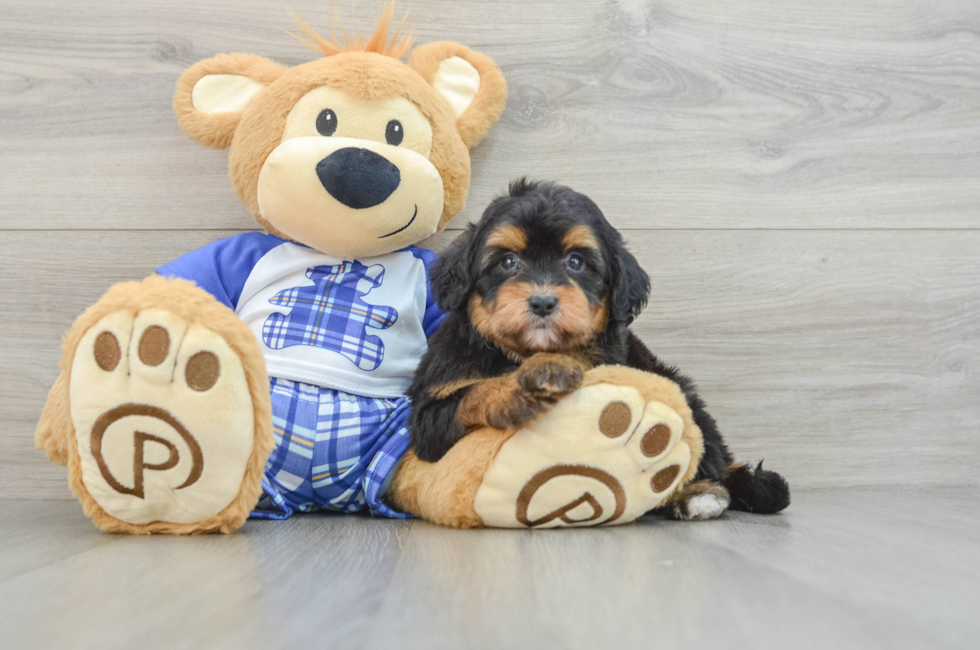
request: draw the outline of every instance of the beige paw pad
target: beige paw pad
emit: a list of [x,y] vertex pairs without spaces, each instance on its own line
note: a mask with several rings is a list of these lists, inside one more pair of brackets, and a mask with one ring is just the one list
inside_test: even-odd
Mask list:
[[132,525],[154,522],[193,523],[219,513],[237,496],[252,449],[254,427],[252,403],[242,363],[221,336],[199,325],[190,325],[169,312],[148,309],[142,312],[120,311],[108,315],[87,331],[75,352],[70,379],[70,399],[83,485],[99,506],[108,514]]
[[567,397],[541,419],[518,432],[503,445],[485,476],[474,500],[475,510],[487,526],[540,528],[628,523],[658,505],[675,490],[691,463],[691,450],[681,439],[683,420],[674,410],[659,401],[646,402],[639,391],[629,386],[600,383],[581,389]]

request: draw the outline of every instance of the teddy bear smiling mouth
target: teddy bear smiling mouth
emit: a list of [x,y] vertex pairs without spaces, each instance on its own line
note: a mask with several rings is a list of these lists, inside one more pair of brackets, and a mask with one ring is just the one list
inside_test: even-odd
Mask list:
[[416,203],[414,210],[412,218],[403,226],[385,235],[380,236],[377,238],[381,239],[389,237],[399,233],[407,229],[413,223],[417,216],[418,212],[418,207]]

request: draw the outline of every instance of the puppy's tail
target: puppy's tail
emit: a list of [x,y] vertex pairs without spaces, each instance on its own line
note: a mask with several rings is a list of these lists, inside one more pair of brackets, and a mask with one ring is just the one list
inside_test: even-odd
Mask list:
[[729,509],[762,514],[776,513],[790,505],[790,492],[788,484],[783,477],[774,471],[764,470],[761,462],[753,469],[750,464],[734,463],[729,466],[723,481],[730,494],[731,500]]

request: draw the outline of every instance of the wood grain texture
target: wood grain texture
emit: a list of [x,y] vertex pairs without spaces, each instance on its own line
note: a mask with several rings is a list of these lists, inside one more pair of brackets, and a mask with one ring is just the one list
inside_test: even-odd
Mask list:
[[[420,42],[452,38],[485,52],[501,64],[512,92],[500,124],[474,154],[474,189],[454,228],[470,219],[518,174],[560,180],[595,197],[618,226],[636,228],[975,228],[980,220],[980,5],[971,0],[838,1],[790,4],[779,0],[726,0],[705,5],[677,0],[517,1],[453,2],[414,0],[409,21]],[[2,228],[57,229],[251,228],[226,178],[226,154],[202,149],[182,136],[169,107],[176,79],[193,62],[221,52],[247,51],[296,65],[314,53],[282,32],[293,25],[282,4],[255,0],[151,0],[129,1],[5,0],[0,18],[0,187]],[[321,0],[295,0],[289,7],[325,29],[327,13]],[[380,1],[356,1],[361,26],[371,25]]]
[[[695,378],[737,456],[748,461],[765,458],[768,465],[785,473],[793,486],[840,486],[931,483],[976,484],[980,452],[978,396],[980,389],[980,232],[668,231],[625,231],[630,244],[653,278],[652,301],[635,328],[657,353]],[[144,277],[166,261],[229,233],[209,231],[114,232],[6,232],[7,254],[0,259],[0,382],[7,425],[0,429],[0,489],[13,496],[66,497],[65,470],[46,461],[32,446],[31,434],[57,370],[59,337],[81,311],[115,281]],[[445,232],[427,243],[438,250],[454,237]]]
[[[441,3],[413,2],[411,22],[420,42],[453,37],[495,57],[508,77],[512,95],[500,124],[474,155],[474,191],[456,226],[474,217],[519,172],[561,180],[591,194],[626,233],[654,280],[653,302],[636,327],[655,350],[697,378],[739,457],[768,460],[798,485],[977,482],[979,406],[976,400],[980,287],[980,65],[980,7],[969,1],[838,2],[803,5],[764,0],[713,3],[709,9],[671,1]],[[65,498],[64,470],[48,463],[31,447],[30,434],[56,369],[58,338],[76,316],[115,281],[140,278],[174,256],[254,224],[236,199],[226,177],[226,154],[199,148],[181,135],[169,108],[173,84],[182,69],[215,52],[245,50],[297,64],[312,54],[280,31],[292,25],[280,6],[257,1],[197,3],[155,0],[83,2],[7,0],[0,18],[0,190],[5,257],[0,258],[0,363],[6,424],[0,432],[0,484],[11,494]],[[292,5],[301,15],[322,24],[325,8],[313,1]],[[363,24],[375,10],[374,2],[356,3]],[[434,239],[436,249],[451,239],[451,231]]]
[[394,521],[351,516],[301,515],[284,522],[249,521],[237,535],[184,538],[111,536],[90,527],[77,502],[0,501],[0,630],[6,646],[18,648],[218,648],[323,647],[342,638],[344,647],[443,650],[486,648],[665,648],[848,649],[969,648],[980,638],[979,557],[976,488],[863,489],[859,490],[798,491],[791,509],[771,517],[731,513],[710,522],[674,522],[645,518],[634,525],[608,529],[545,531],[459,531],[416,521]]
[[[653,280],[652,302],[635,327],[656,352],[694,377],[737,455],[783,471],[795,489],[792,507],[772,518],[728,513],[720,520],[695,524],[649,520],[617,529],[552,531],[452,531],[421,522],[310,514],[282,522],[249,521],[237,536],[176,539],[109,536],[91,526],[68,491],[65,471],[33,449],[32,432],[57,369],[59,339],[75,317],[116,281],[138,279],[183,253],[255,225],[235,197],[227,177],[227,152],[205,150],[181,135],[170,107],[175,82],[186,66],[217,53],[243,51],[298,65],[314,54],[282,32],[294,28],[283,4],[261,0],[3,0],[0,21],[0,386],[0,640],[15,648],[254,648],[338,645],[372,648],[748,648],[964,648],[978,645],[980,387],[980,5],[974,0],[829,0],[825,2],[637,0],[412,0],[409,24],[421,42],[455,39],[495,58],[507,77],[511,95],[501,121],[473,154],[473,184],[467,208],[430,245],[438,251],[518,174],[557,180],[591,195],[626,236]],[[287,5],[319,28],[327,25],[323,0],[290,0]],[[371,25],[381,0],[355,0],[361,27]]]

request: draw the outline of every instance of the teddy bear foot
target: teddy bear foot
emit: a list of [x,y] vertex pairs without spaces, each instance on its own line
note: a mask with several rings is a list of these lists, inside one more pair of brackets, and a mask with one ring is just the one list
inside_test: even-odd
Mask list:
[[[176,533],[229,532],[242,524],[257,499],[262,465],[268,452],[269,425],[255,420],[264,412],[252,402],[264,399],[250,385],[243,359],[216,329],[222,329],[219,321],[208,326],[193,316],[163,309],[123,308],[106,314],[85,332],[74,351],[69,384],[70,416],[75,439],[70,471],[72,487],[95,522],[107,531],[136,533],[163,532]],[[187,284],[168,286],[161,278],[157,283],[163,291],[202,291]],[[214,301],[212,309],[225,309]]]
[[474,508],[484,525],[498,527],[537,528],[585,526],[628,523],[664,502],[692,473],[700,457],[700,434],[692,431],[685,437],[686,420],[675,408],[683,411],[686,405],[677,401],[676,390],[667,391],[674,399],[657,399],[658,384],[666,382],[662,378],[620,368],[603,382],[604,368],[589,372],[592,382],[561,401],[549,414],[516,433],[502,445],[474,497]]

